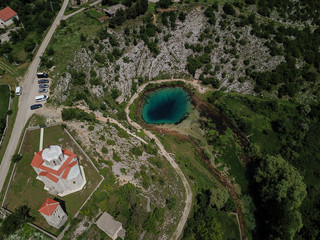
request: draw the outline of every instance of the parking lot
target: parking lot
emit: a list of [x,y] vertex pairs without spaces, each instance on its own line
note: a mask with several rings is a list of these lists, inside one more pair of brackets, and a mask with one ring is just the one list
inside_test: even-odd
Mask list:
[[49,77],[47,73],[37,73],[37,82],[38,94],[40,95],[35,96],[35,104],[31,105],[30,108],[31,110],[35,110],[41,108],[43,105],[39,102],[44,102],[48,100],[49,98],[49,94],[50,80],[47,78]]

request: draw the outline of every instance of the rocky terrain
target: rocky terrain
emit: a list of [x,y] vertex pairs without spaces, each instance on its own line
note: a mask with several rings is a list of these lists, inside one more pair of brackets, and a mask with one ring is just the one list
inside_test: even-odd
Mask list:
[[[237,19],[230,16],[226,16],[221,9],[216,14],[217,21],[214,26],[210,24],[201,6],[188,11],[184,21],[177,19],[174,28],[164,26],[161,22],[161,14],[153,17],[155,25],[161,29],[155,37],[151,37],[150,41],[157,42],[158,55],[152,54],[143,40],[136,38],[137,34],[144,24],[140,21],[139,25],[130,23],[114,30],[108,29],[109,37],[100,41],[88,41],[89,48],[83,47],[74,54],[74,58],[66,65],[67,72],[61,76],[58,72],[56,76],[57,85],[54,96],[58,102],[62,102],[67,98],[71,88],[72,77],[69,72],[73,70],[86,72],[87,83],[91,77],[89,71],[95,70],[97,77],[103,81],[97,86],[87,84],[91,92],[98,97],[103,96],[105,91],[117,88],[126,99],[130,98],[133,83],[139,77],[145,80],[156,78],[166,78],[174,76],[191,76],[186,69],[188,56],[195,56],[199,54],[185,45],[194,46],[198,45],[202,48],[209,45],[213,48],[210,54],[210,62],[196,71],[194,78],[214,77],[220,81],[219,88],[226,91],[232,91],[242,93],[253,93],[254,83],[244,78],[246,69],[251,67],[255,71],[273,70],[284,58],[280,56],[270,56],[268,48],[264,46],[264,40],[250,34],[251,26],[237,27],[235,23]],[[118,60],[112,61],[108,58],[115,48],[121,51],[121,56]],[[97,60],[97,54],[103,55],[105,59],[99,62]],[[117,42],[118,47],[114,47],[111,38]],[[129,34],[125,34],[125,27],[129,27]],[[61,91],[65,94],[57,94]]]
[[[152,146],[155,150],[154,154],[149,154],[144,150],[141,142],[135,138],[129,135],[124,130],[119,129],[117,125],[109,123],[101,124],[80,123],[77,121],[68,122],[68,126],[78,141],[81,142],[86,152],[90,153],[90,157],[99,163],[99,169],[108,168],[112,171],[119,184],[123,185],[129,182],[135,185],[141,192],[141,196],[147,199],[147,213],[154,207],[151,206],[166,207],[166,199],[176,195],[177,203],[177,207],[171,211],[168,211],[161,231],[163,235],[158,239],[167,239],[170,233],[180,218],[181,212],[184,206],[184,189],[178,175],[158,152],[156,146]],[[142,152],[136,151],[132,150],[137,148]]]

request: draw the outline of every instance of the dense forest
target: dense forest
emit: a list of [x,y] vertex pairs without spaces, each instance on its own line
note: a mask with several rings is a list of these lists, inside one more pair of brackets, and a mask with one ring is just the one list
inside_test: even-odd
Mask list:
[[317,139],[320,133],[320,109],[318,104],[310,105],[295,104],[277,100],[270,100],[217,92],[208,99],[238,125],[250,138],[251,144],[246,153],[251,156],[252,161],[247,166],[247,173],[250,183],[249,191],[255,202],[257,226],[255,233],[257,239],[315,239],[319,238],[318,226],[320,222],[319,208],[320,204],[319,184],[320,167],[319,160],[319,152],[320,144]]

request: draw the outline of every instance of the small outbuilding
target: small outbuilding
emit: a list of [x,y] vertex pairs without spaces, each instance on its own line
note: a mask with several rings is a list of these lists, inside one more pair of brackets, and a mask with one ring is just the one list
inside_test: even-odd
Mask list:
[[123,9],[121,10],[125,10],[127,8],[123,5],[121,4],[118,4],[111,6],[106,9],[104,9],[104,12],[110,17],[114,16],[118,10]]
[[124,239],[126,231],[122,228],[122,223],[115,220],[114,219],[111,215],[106,212],[104,212],[101,217],[100,217],[96,223],[98,227],[108,235],[108,236],[114,240],[118,238]]
[[13,19],[16,18],[18,19],[18,14],[13,10],[9,7],[3,8],[5,9],[0,10],[0,28],[4,28],[7,27],[13,23]]
[[65,213],[59,203],[59,202],[49,198],[47,198],[40,208],[38,210],[41,214],[46,220],[48,224],[58,229],[63,226],[66,221],[68,218],[67,214]]

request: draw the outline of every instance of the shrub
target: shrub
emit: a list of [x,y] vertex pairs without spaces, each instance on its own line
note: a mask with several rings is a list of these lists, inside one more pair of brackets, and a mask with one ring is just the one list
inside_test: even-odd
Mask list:
[[156,166],[158,167],[156,168],[162,169],[163,167],[163,162],[161,160],[154,157],[149,157],[147,160],[148,162]]
[[113,140],[109,139],[107,141],[107,145],[115,145],[117,143]]
[[64,108],[62,111],[62,120],[65,121],[75,119],[80,120],[93,121],[95,120],[95,116],[93,114],[89,114],[82,110],[77,108]]
[[86,38],[83,34],[82,32],[80,36],[80,41],[83,42],[87,41],[86,40]]
[[14,154],[12,157],[11,161],[14,163],[15,163],[19,162],[22,158],[22,155],[20,154]]
[[235,15],[235,11],[233,7],[230,3],[227,3],[223,6],[223,10],[225,14],[234,16]]
[[174,194],[174,196],[168,199],[166,199],[166,204],[169,210],[171,210],[175,208],[177,202],[177,198]]
[[55,52],[53,48],[51,47],[49,48],[48,48],[47,52],[48,56],[53,56]]
[[77,85],[81,85],[85,84],[86,74],[83,72],[82,71],[78,72],[73,70],[74,71],[71,71],[72,80],[73,84]]
[[94,57],[95,60],[99,63],[104,64],[106,61],[106,57],[104,55],[97,53],[96,53]]
[[102,148],[102,153],[107,154],[108,154],[108,147],[107,149],[104,145]]
[[142,152],[143,153],[140,147],[136,146],[136,147],[131,148],[130,152],[134,155],[137,156],[142,156]]
[[113,152],[113,160],[117,162],[121,162],[121,159],[119,155],[114,151]]

